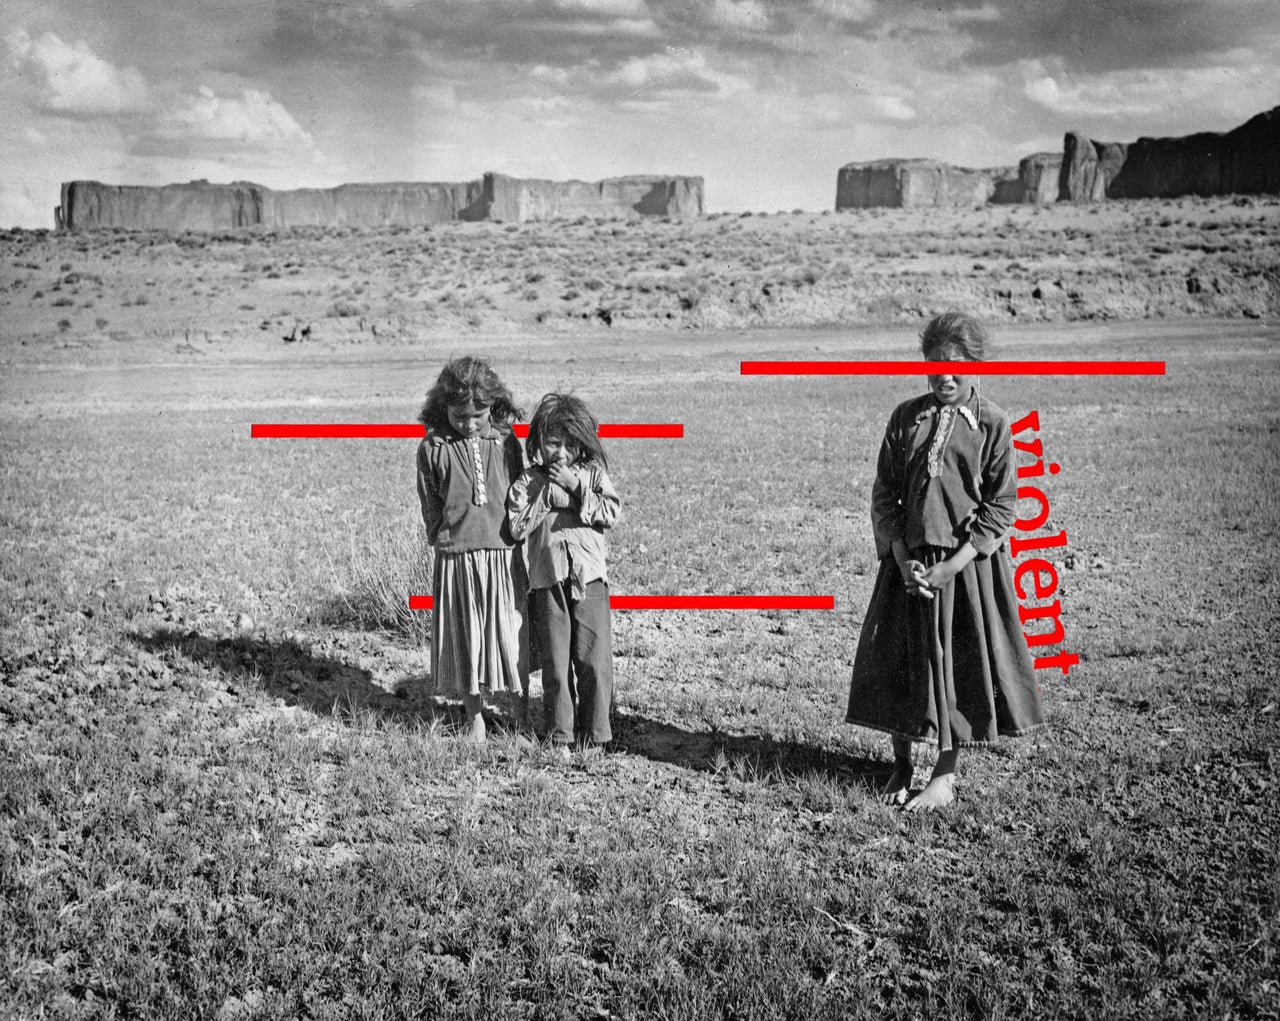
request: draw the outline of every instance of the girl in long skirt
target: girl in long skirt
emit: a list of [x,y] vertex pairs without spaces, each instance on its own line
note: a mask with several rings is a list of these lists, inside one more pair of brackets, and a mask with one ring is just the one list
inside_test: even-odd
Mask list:
[[[1046,726],[1034,670],[1022,629],[1005,542],[1016,513],[1016,475],[1009,416],[979,392],[977,376],[965,373],[963,362],[983,359],[987,338],[984,328],[970,316],[953,312],[933,318],[921,336],[925,360],[957,363],[953,371],[928,376],[929,392],[899,405],[890,417],[879,456],[872,498],[872,521],[880,567],[856,653],[846,720],[891,734],[895,764],[882,797],[909,810],[934,809],[952,802],[959,747],[993,745],[1000,735],[1023,736]],[[938,759],[928,784],[912,797],[912,742],[937,745]]]
[[522,727],[527,726],[528,636],[524,622],[527,577],[520,549],[505,523],[506,495],[510,484],[523,470],[523,451],[511,425],[523,414],[493,369],[482,359],[462,356],[447,363],[427,397],[419,417],[427,429],[417,455],[417,487],[428,540],[436,549],[433,597],[431,663],[437,692],[463,699],[470,738],[484,742],[483,699],[487,693],[510,691],[516,699],[515,716]]

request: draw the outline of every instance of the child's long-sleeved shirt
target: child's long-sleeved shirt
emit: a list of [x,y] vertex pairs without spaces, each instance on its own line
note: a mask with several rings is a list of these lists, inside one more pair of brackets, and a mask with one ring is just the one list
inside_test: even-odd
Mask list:
[[909,550],[929,546],[955,549],[970,540],[980,555],[990,555],[998,548],[1015,521],[1017,485],[1009,418],[1005,412],[973,390],[965,402],[950,409],[929,393],[900,404],[891,414],[880,452],[872,498],[872,523],[879,558],[891,555],[893,540],[902,538]]
[[481,549],[509,548],[515,543],[506,527],[505,497],[511,481],[523,469],[523,454],[520,443],[508,427],[492,426],[474,442],[459,436],[450,429],[429,432],[417,450],[417,487],[428,540],[440,553],[458,553]]
[[554,507],[553,501],[559,488],[552,483],[544,467],[537,464],[523,471],[510,488],[506,503],[509,528],[514,540],[524,539],[530,590],[549,588],[569,578],[571,585],[571,596],[580,599],[585,595],[585,586],[592,581],[607,581],[605,529],[613,526],[620,514],[620,499],[603,468],[593,461],[572,468],[582,481],[577,493],[568,495],[569,507]]

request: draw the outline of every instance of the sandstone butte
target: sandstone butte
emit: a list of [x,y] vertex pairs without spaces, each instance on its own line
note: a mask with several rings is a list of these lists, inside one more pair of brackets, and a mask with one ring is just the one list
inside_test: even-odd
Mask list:
[[1280,193],[1280,107],[1276,107],[1225,133],[1204,132],[1176,138],[1140,138],[1134,143],[1096,142],[1075,131],[1066,133],[1062,153],[1039,153],[1024,158],[1017,168],[968,169],[925,159],[886,159],[841,166],[837,179],[836,210],[877,206],[906,207],[965,207],[994,203],[1050,203],[1056,201],[1088,202],[1124,198],[1166,198],[1184,195],[1257,194]]
[[1061,201],[1095,201],[1107,198],[1166,198],[1184,195],[1257,194],[1280,193],[1280,105],[1225,133],[1203,132],[1181,137],[1161,138],[1142,137],[1131,143],[1097,142],[1077,132],[1066,133],[1058,196]]
[[329,189],[273,190],[247,181],[220,185],[202,181],[160,186],[109,185],[94,181],[64,182],[55,216],[59,229],[76,230],[103,227],[208,231],[248,227],[343,226],[359,227],[420,226],[458,220],[521,222],[580,216],[619,218],[631,216],[697,217],[704,213],[704,179],[694,176],[635,175],[592,182],[524,179],[489,172],[477,180],[449,183],[392,183],[348,184]]
[[1053,201],[1057,194],[1060,154],[1038,153],[1023,159],[1018,168],[993,168],[973,169],[954,166],[928,159],[887,159],[846,165],[838,172],[836,210],[879,206],[904,207],[968,207],[994,203],[1003,204]]

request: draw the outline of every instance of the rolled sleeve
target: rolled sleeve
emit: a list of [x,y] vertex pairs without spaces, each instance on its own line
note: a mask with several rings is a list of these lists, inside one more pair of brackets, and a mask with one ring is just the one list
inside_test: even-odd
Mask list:
[[519,475],[509,488],[506,501],[507,525],[513,539],[517,541],[523,540],[532,530],[538,526],[551,510],[548,491],[550,487],[546,479],[531,470],[526,470]]

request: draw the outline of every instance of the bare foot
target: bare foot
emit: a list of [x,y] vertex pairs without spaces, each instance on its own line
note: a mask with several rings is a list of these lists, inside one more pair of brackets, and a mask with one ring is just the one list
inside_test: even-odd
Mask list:
[[930,811],[942,808],[953,803],[955,799],[954,788],[954,774],[933,777],[922,791],[912,798],[905,806],[904,810],[909,812],[920,811]]
[[908,799],[913,770],[910,763],[896,763],[894,770],[885,786],[880,793],[880,800],[886,805],[903,805]]
[[471,721],[469,726],[465,732],[466,739],[475,744],[480,745],[485,745],[487,736],[487,730],[483,715],[482,713],[477,713]]

